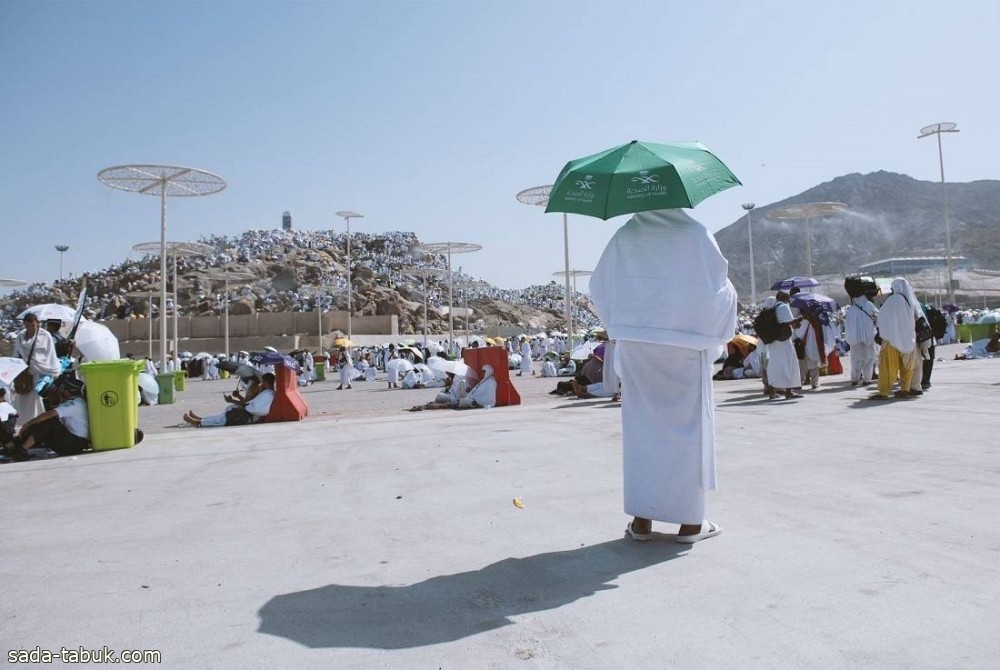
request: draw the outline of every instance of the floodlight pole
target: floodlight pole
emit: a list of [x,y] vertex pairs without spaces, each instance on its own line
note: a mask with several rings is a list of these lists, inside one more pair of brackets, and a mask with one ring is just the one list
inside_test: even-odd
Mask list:
[[751,304],[757,304],[757,298],[753,244],[752,221],[752,211],[755,207],[755,203],[750,202],[742,204],[742,208],[747,212],[747,219],[749,250],[750,276],[751,290]]
[[173,266],[172,271],[173,303],[173,346],[175,357],[178,355],[179,349],[178,321],[179,317],[177,264],[178,250],[174,248],[172,262]]
[[948,281],[947,290],[949,302],[954,303],[953,272],[953,263],[949,216],[943,161],[943,152],[941,134],[946,132],[951,133],[960,132],[954,123],[944,122],[930,125],[921,129],[918,139],[936,135],[939,157],[939,164],[941,180],[941,190],[946,239],[946,257]]

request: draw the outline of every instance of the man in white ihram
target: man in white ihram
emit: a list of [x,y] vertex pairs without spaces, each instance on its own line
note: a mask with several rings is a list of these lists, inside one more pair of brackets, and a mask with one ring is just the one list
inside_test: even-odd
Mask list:
[[627,399],[622,408],[623,440],[624,508],[634,518],[626,530],[626,536],[638,541],[652,540],[652,520],[680,524],[677,541],[688,544],[720,534],[721,527],[705,519],[705,491],[716,489],[712,365],[736,329],[736,292],[727,278],[728,264],[709,231],[681,210],[662,210],[637,214],[610,240],[590,281],[591,297],[609,334],[617,343],[623,397]]

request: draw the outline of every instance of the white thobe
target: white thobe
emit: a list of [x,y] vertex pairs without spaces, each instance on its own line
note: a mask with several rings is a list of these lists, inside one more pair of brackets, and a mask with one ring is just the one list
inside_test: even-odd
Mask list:
[[532,370],[531,346],[528,342],[524,342],[520,348],[521,361],[520,368],[521,373],[530,373]]
[[700,524],[705,518],[705,491],[716,488],[714,437],[714,411],[711,384],[712,364],[736,329],[736,291],[727,279],[728,264],[708,230],[679,209],[639,213],[613,235],[590,280],[591,298],[604,325],[617,341],[623,396],[623,459],[625,512],[635,516],[680,524]]

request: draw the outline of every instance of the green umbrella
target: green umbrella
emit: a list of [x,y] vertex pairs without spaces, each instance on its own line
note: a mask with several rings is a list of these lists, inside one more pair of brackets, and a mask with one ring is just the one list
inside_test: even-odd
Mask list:
[[703,145],[697,142],[681,142],[665,144],[633,142],[567,163],[552,188],[545,212],[567,212],[592,216],[605,220],[624,214],[663,209],[692,208],[710,196],[741,183],[722,162]]

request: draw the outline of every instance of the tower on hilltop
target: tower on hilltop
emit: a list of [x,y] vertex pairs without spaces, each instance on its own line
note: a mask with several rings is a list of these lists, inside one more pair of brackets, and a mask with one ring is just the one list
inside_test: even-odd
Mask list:
[[292,216],[290,211],[285,211],[282,216],[282,230],[292,230]]

